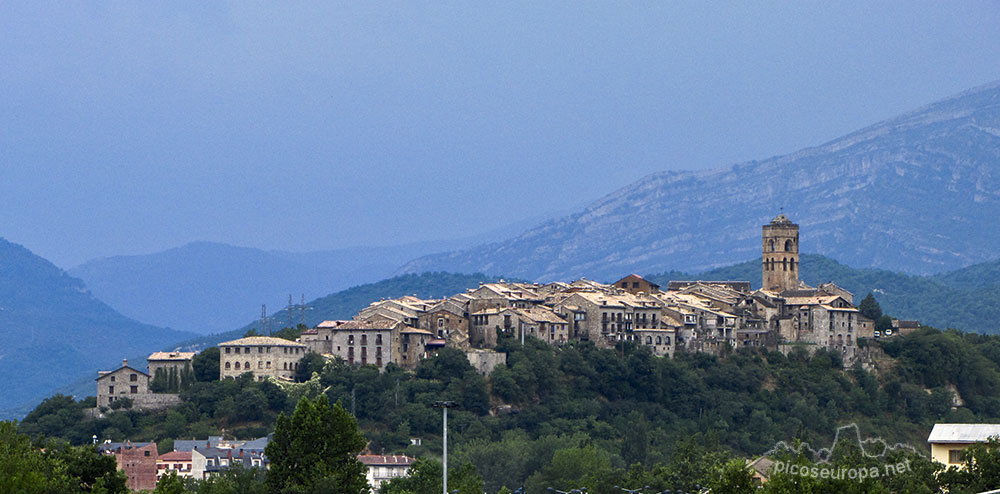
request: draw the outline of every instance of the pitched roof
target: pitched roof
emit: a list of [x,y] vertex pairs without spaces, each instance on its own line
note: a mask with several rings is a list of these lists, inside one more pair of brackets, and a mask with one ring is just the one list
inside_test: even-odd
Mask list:
[[1000,424],[940,424],[935,424],[927,440],[930,443],[964,443],[985,442],[991,437],[1000,436]]
[[160,460],[168,462],[171,461],[192,461],[192,452],[189,450],[185,451],[181,450],[176,450],[164,454],[158,455],[158,461]]
[[99,376],[94,380],[97,381],[123,370],[127,369],[143,375],[147,377],[151,377],[147,373],[127,365],[125,365],[113,371],[99,371]]
[[325,320],[321,322],[315,327],[318,329],[335,328],[348,321],[340,320]]
[[404,465],[411,465],[416,459],[407,456],[399,455],[386,456],[384,455],[358,455],[358,460],[367,466],[381,466]]
[[392,330],[399,323],[398,321],[378,320],[367,320],[363,321],[357,320],[352,321],[348,321],[335,328],[337,331],[362,330]]
[[224,342],[218,344],[218,346],[279,346],[304,347],[307,345],[281,338],[262,336],[252,336]]
[[146,359],[149,361],[184,361],[193,359],[195,352],[154,352]]

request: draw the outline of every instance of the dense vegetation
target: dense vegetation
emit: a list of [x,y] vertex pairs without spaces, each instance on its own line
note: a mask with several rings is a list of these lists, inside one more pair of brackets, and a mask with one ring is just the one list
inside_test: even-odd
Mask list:
[[[680,353],[674,360],[654,357],[642,348],[600,349],[585,342],[556,347],[531,339],[524,345],[502,338],[499,349],[509,353],[508,362],[486,378],[473,371],[462,353],[446,348],[412,373],[390,366],[383,374],[371,366],[349,366],[340,361],[312,366],[318,371],[301,384],[281,385],[249,379],[197,381],[181,393],[185,403],[166,412],[144,413],[128,410],[87,421],[82,408],[93,405],[93,399],[77,402],[61,395],[47,400],[26,417],[19,430],[34,437],[58,437],[79,445],[89,442],[92,435],[110,439],[157,440],[162,450],[170,450],[172,439],[213,436],[222,428],[238,438],[257,437],[272,431],[279,412],[289,413],[301,397],[325,394],[356,416],[374,453],[404,453],[424,458],[440,454],[441,413],[430,405],[445,398],[463,405],[449,413],[450,456],[456,467],[469,463],[489,492],[526,485],[532,493],[541,487],[593,483],[593,468],[607,473],[602,482],[647,476],[663,485],[692,486],[718,473],[732,457],[750,457],[767,452],[779,441],[803,440],[813,444],[829,444],[838,425],[857,423],[863,435],[911,444],[922,451],[933,422],[986,421],[1000,419],[1000,337],[927,329],[881,345],[888,356],[875,374],[858,368],[844,370],[838,353],[796,351],[787,356],[776,352],[734,351],[721,357]],[[584,472],[552,465],[590,464]],[[965,405],[952,406],[955,389]],[[424,438],[422,447],[409,444],[412,437]]]
[[[855,269],[820,255],[804,254],[801,258],[801,279],[812,286],[834,280],[840,286],[854,293],[858,303],[865,294],[872,292],[885,312],[901,319],[918,319],[924,324],[936,327],[1000,334],[1000,260],[978,264],[954,271],[930,276],[916,276],[876,269]],[[761,277],[759,259],[695,274],[672,271],[646,277],[665,286],[669,280],[749,280],[754,288],[759,288]]]

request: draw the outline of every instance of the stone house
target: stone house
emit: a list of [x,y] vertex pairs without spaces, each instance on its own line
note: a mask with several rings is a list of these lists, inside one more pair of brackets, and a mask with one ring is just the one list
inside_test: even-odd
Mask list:
[[446,299],[430,307],[418,316],[418,327],[432,332],[439,338],[446,339],[458,347],[465,347],[471,344],[472,346],[495,345],[495,339],[491,343],[487,338],[471,339],[470,328],[466,306],[454,300]]
[[[401,330],[405,327],[403,323],[398,321],[377,320],[369,321],[354,320],[343,322],[333,327],[324,327],[324,336],[329,335],[329,350],[326,354],[341,358],[351,365],[362,365],[373,364],[383,371],[388,363],[400,364]],[[324,341],[324,349],[327,347]]]
[[173,352],[155,352],[149,355],[147,359],[148,365],[148,373],[152,380],[156,378],[157,372],[161,370],[169,375],[170,372],[175,372],[178,377],[182,376],[185,369],[190,369],[191,363],[196,353],[194,352],[183,352],[175,351]]
[[304,344],[280,338],[261,336],[252,336],[220,343],[220,379],[235,378],[247,372],[251,372],[256,380],[262,381],[269,377],[287,380],[293,380],[300,361],[305,355],[308,349]]
[[144,372],[129,366],[127,359],[123,359],[122,367],[113,371],[100,371],[97,380],[97,407],[107,407],[115,401],[124,398],[133,399],[133,407],[143,401],[145,396],[151,394],[149,387],[150,376]]
[[155,490],[157,479],[157,443],[133,443],[127,441],[123,443],[113,443],[109,441],[98,445],[98,451],[103,454],[114,456],[119,470],[123,471],[127,475],[127,487],[133,491]]
[[568,321],[561,317],[548,307],[540,306],[526,309],[510,309],[517,315],[519,334],[529,335],[551,344],[562,344],[569,340]]
[[612,285],[634,295],[643,294],[651,294],[658,293],[660,288],[658,284],[651,282],[636,274],[631,274],[613,283]]
[[649,348],[654,355],[673,358],[677,332],[676,328],[659,327],[661,328],[642,328],[634,330],[635,340],[638,344]]

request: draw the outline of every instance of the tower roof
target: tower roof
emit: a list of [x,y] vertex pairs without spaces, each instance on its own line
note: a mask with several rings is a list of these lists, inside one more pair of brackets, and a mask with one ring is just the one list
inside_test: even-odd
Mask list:
[[770,225],[793,225],[792,221],[785,215],[782,213],[778,215],[778,216],[771,220]]

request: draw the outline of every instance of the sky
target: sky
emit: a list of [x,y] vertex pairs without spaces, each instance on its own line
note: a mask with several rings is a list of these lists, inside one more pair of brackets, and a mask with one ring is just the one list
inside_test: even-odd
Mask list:
[[584,204],[657,171],[706,169],[783,154],[817,144],[1000,77],[1000,2],[559,2],[521,2],[0,2],[0,234],[67,269],[94,257],[155,252],[201,239],[267,249],[303,251],[464,237]]

